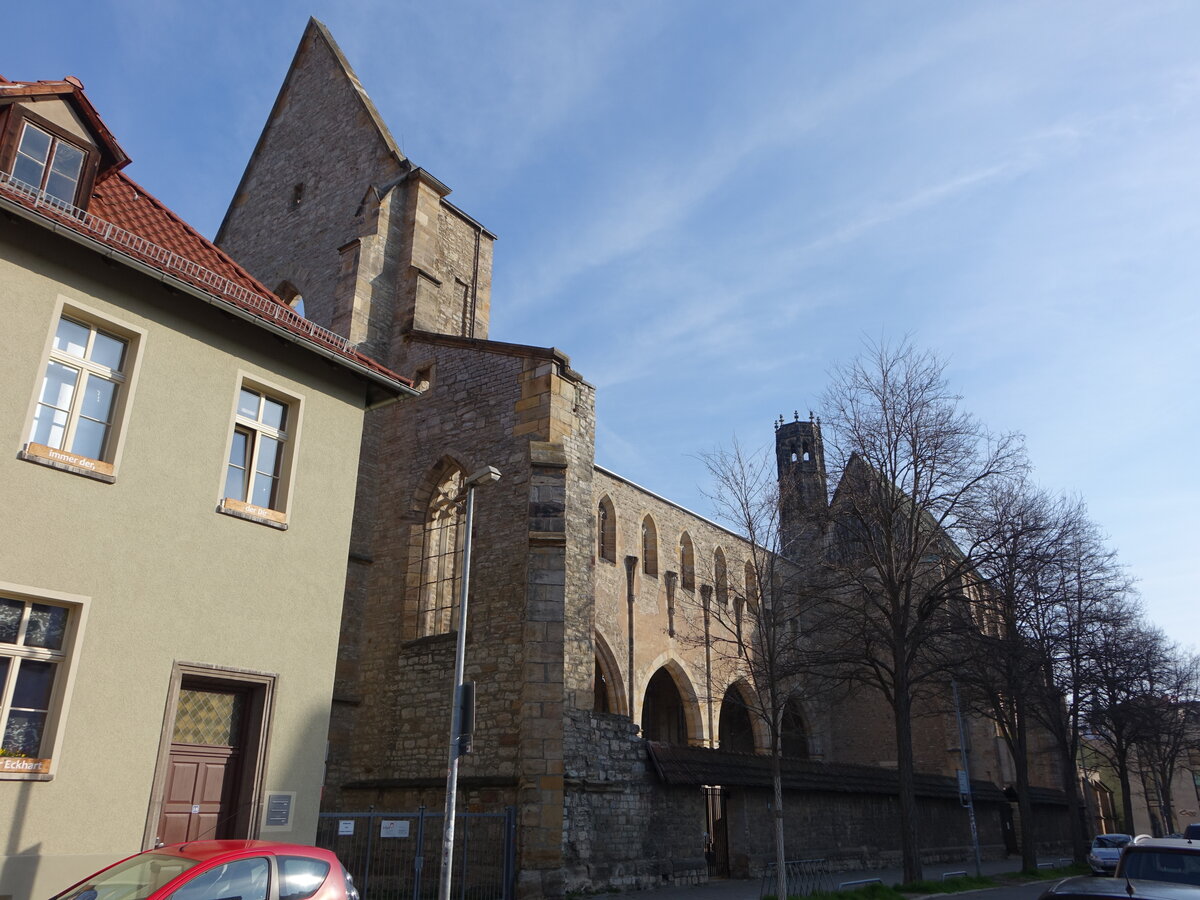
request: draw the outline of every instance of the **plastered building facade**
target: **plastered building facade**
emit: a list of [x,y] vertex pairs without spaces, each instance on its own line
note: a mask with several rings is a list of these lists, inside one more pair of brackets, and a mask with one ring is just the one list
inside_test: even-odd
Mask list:
[[[517,808],[519,889],[525,896],[560,896],[566,891],[702,881],[712,873],[750,873],[768,856],[768,777],[760,766],[766,731],[739,709],[737,664],[716,663],[703,626],[705,606],[747,597],[748,545],[741,537],[595,464],[595,390],[559,350],[490,340],[488,333],[494,236],[448,200],[449,189],[402,155],[328,30],[311,20],[217,239],[280,296],[302,295],[308,316],[347,336],[423,389],[419,400],[370,413],[363,445],[330,734],[325,803],[329,810],[441,808],[455,639],[456,551],[461,545],[461,510],[454,502],[467,475],[493,465],[504,477],[477,495],[466,677],[477,682],[474,751],[461,762],[458,790],[465,809]],[[791,715],[788,770],[790,840],[795,853],[856,865],[894,858],[894,745],[888,713],[877,697],[861,696],[833,708],[798,700]],[[957,736],[952,718],[933,714],[918,730],[917,755],[929,856],[965,853],[969,834],[954,786]],[[987,726],[974,722],[972,748],[985,850],[1002,854],[1010,829],[1003,754]],[[1045,822],[1060,814],[1052,791],[1047,790]],[[1040,784],[1054,785],[1053,774],[1042,759]]]
[[0,367],[0,489],[6,512],[0,533],[0,900],[44,898],[142,848],[201,838],[266,838],[305,843],[316,837],[325,742],[334,675],[364,407],[415,393],[407,382],[311,325],[120,171],[128,161],[76,81],[12,82],[0,78],[0,300],[9,339]]

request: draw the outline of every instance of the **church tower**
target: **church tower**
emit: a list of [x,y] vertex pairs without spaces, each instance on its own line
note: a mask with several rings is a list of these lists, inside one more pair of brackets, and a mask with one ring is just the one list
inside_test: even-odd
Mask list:
[[809,421],[800,421],[797,413],[792,422],[785,422],[781,416],[775,428],[778,484],[780,493],[781,549],[784,555],[794,559],[800,556],[809,542],[817,536],[819,529],[819,516],[827,507],[827,482],[820,423],[810,415]]

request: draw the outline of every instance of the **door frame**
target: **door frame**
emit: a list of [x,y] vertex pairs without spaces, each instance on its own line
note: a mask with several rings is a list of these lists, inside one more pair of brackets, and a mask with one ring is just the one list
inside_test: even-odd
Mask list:
[[268,756],[277,676],[273,674],[224,668],[205,664],[176,661],[172,667],[141,849],[151,849],[155,844],[162,809],[180,689],[184,686],[241,691],[246,695],[245,728],[241,744],[242,760],[234,795],[238,802],[238,810],[230,831],[231,836],[250,839],[258,837],[260,818]]

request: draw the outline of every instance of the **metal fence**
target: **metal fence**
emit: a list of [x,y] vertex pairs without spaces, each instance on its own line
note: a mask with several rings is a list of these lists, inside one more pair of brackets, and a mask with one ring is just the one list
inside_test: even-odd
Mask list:
[[828,862],[823,858],[785,861],[786,891],[778,891],[776,865],[769,862],[764,871],[760,887],[760,898],[770,896],[783,900],[789,897],[807,896],[816,892],[830,890],[831,886]]
[[[428,900],[437,896],[441,862],[443,812],[427,812],[423,806],[415,812],[399,813],[366,812],[320,814],[316,845],[334,851],[352,875],[363,900]],[[451,900],[515,900],[515,809],[507,806],[502,813],[460,813],[456,814]]]

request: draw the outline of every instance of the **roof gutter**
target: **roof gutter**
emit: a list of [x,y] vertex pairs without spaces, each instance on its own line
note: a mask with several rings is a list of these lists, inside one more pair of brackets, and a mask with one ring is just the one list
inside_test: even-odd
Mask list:
[[86,248],[161,282],[171,288],[203,301],[235,317],[246,321],[305,350],[316,354],[364,379],[377,389],[382,389],[388,396],[368,402],[366,409],[375,409],[392,403],[404,396],[420,396],[421,392],[291,332],[229,302],[200,289],[159,269],[141,262],[114,248],[80,233],[58,222],[50,220],[31,210],[0,195],[0,208],[47,230],[65,237]]

